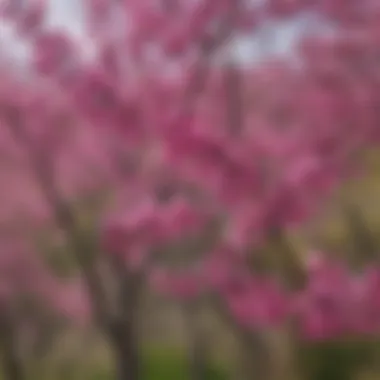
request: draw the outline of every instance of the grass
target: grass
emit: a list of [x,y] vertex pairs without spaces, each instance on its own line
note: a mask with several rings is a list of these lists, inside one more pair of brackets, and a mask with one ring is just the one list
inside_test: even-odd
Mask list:
[[[188,369],[185,358],[181,352],[173,350],[152,349],[147,352],[143,361],[143,380],[189,380]],[[221,366],[214,363],[210,363],[207,372],[207,380],[226,380],[227,378]]]
[[371,365],[373,358],[374,349],[378,346],[378,343],[369,339],[361,341],[353,340],[332,341],[316,342],[304,345],[299,359],[303,366],[308,379],[313,380],[345,380],[358,379],[357,375],[363,369]]
[[[150,348],[145,351],[142,360],[142,380],[190,380],[186,359],[181,349],[172,349],[164,347]],[[47,379],[42,376],[35,377],[31,380],[62,380],[91,380],[114,380],[115,376],[109,366],[101,365],[97,362],[94,367],[88,368],[83,372],[84,368],[78,368],[78,373],[70,373],[69,377],[63,376],[52,378],[51,372]],[[210,363],[206,380],[228,380],[226,373],[220,364]]]

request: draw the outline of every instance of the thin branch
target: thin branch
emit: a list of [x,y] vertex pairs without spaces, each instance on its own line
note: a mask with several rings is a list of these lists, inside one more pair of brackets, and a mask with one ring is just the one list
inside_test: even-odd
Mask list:
[[66,235],[73,254],[86,281],[90,296],[96,321],[103,329],[107,327],[110,322],[110,316],[108,310],[106,297],[98,274],[93,264],[88,259],[89,253],[94,254],[94,248],[92,244],[88,239],[84,239],[80,232],[71,208],[59,193],[54,183],[52,162],[34,149],[31,141],[22,123],[21,117],[16,109],[9,109],[8,116],[9,125],[15,139],[22,145],[29,155],[32,169],[38,184],[52,210],[57,225],[64,231]]

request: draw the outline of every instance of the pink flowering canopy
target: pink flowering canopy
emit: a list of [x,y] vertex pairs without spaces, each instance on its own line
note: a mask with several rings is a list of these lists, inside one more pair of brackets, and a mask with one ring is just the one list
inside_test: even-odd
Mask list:
[[[0,138],[4,203],[1,216],[8,228],[17,202],[24,198],[19,218],[33,230],[45,228],[52,220],[51,204],[59,198],[73,205],[91,195],[102,196],[101,207],[95,223],[102,251],[130,273],[138,273],[156,289],[184,302],[215,293],[237,321],[248,328],[284,323],[290,317],[296,320],[302,334],[312,339],[324,339],[345,334],[367,334],[377,332],[380,326],[379,270],[374,263],[355,274],[344,261],[335,261],[323,254],[306,254],[296,269],[304,281],[295,288],[272,268],[259,275],[251,265],[252,256],[259,255],[271,241],[309,221],[334,191],[347,179],[360,174],[359,153],[378,144],[378,93],[380,82],[377,58],[379,53],[380,5],[377,1],[329,0],[266,0],[255,6],[248,2],[229,0],[168,1],[130,0],[117,4],[104,0],[85,0],[86,30],[92,44],[90,57],[81,54],[81,43],[58,30],[48,29],[44,24],[44,2],[18,2],[2,1],[3,17],[11,21],[19,37],[31,45],[29,80],[21,79],[8,67],[0,86]],[[329,27],[330,34],[305,35],[295,49],[296,63],[277,60],[247,69],[236,63],[230,49],[237,39],[259,30],[268,20],[278,21],[300,16],[315,16],[323,29]]]

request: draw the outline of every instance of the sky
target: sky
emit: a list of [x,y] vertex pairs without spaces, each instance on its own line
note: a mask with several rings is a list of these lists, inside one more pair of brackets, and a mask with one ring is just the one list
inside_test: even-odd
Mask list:
[[[236,47],[236,52],[239,59],[245,62],[259,61],[264,57],[271,55],[289,56],[291,52],[295,42],[300,33],[300,29],[305,26],[305,19],[303,19],[274,25],[269,25],[255,36],[251,36],[239,42]],[[48,0],[49,4],[47,22],[50,27],[55,28],[64,29],[76,37],[83,37],[81,24],[83,14],[80,0]],[[22,44],[15,40],[10,29],[5,25],[0,25],[0,45],[2,50],[4,46],[12,56],[23,58],[27,52]]]

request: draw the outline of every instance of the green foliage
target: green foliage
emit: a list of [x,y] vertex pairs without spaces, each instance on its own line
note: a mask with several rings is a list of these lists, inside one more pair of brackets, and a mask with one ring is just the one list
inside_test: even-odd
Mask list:
[[373,349],[373,344],[368,341],[329,341],[317,343],[305,344],[300,352],[300,362],[302,363],[303,371],[306,380],[350,380],[354,378],[357,371],[371,360],[371,353]]
[[[191,380],[189,376],[186,359],[182,351],[178,350],[163,348],[148,349],[144,354],[142,362],[142,380]],[[75,377],[75,379],[86,380],[114,380],[115,377],[109,368],[101,368],[97,367],[88,369],[87,374]],[[215,364],[211,363],[208,369],[208,374],[206,380],[227,380],[228,378],[222,368]]]
[[[189,377],[186,359],[181,351],[170,350],[166,349],[151,349],[146,354],[143,361],[143,380],[175,380],[179,379],[184,380],[191,380]],[[227,378],[221,367],[213,363],[210,363],[206,380],[226,380]]]

